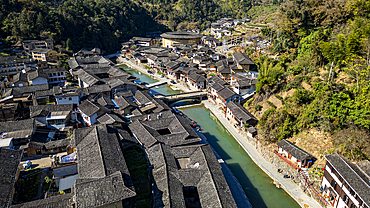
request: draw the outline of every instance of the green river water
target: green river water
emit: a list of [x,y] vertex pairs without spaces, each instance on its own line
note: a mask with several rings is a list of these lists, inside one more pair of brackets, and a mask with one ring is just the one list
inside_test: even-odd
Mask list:
[[[179,109],[186,115],[200,125],[202,132],[207,138],[208,142],[213,148],[223,159],[231,171],[239,181],[250,202],[253,207],[260,208],[266,207],[273,208],[298,208],[299,206],[284,190],[276,188],[271,179],[255,164],[244,150],[209,110],[203,107],[203,104],[191,107],[183,108]],[[140,72],[126,67],[126,71],[144,82],[151,83],[157,82],[158,81]],[[181,91],[176,91],[166,86],[162,86],[152,89],[155,91],[165,95],[172,94],[181,93]]]

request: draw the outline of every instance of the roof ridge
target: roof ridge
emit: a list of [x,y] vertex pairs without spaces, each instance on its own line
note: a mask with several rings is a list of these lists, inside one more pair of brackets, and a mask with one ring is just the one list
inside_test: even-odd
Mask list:
[[107,175],[106,171],[106,167],[102,153],[101,143],[100,141],[98,126],[94,126],[93,128],[94,128],[89,134],[94,131],[94,132],[96,135],[97,144],[100,151],[99,150],[99,155],[102,163],[103,165],[105,177],[104,175],[105,178]]
[[[336,151],[335,154],[337,154],[344,163],[345,161],[346,166],[348,166],[351,170],[351,171],[355,173],[357,177],[359,177],[363,183],[365,183],[368,188],[370,188],[370,185],[363,180],[361,176],[358,175],[356,171],[355,172],[351,166],[349,166],[349,165]],[[352,163],[351,160],[350,162]]]

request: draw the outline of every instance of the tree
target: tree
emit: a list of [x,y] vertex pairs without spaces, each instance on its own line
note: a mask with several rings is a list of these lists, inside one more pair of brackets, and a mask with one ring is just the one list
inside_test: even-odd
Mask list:
[[67,51],[72,50],[72,41],[69,37],[66,42],[66,49]]
[[354,80],[355,78],[357,88],[361,87],[364,84],[368,84],[368,82],[370,74],[370,65],[369,58],[364,58],[360,56],[352,54],[351,56],[346,59],[348,60],[344,61],[344,63],[346,65],[345,69],[348,75],[350,75]]

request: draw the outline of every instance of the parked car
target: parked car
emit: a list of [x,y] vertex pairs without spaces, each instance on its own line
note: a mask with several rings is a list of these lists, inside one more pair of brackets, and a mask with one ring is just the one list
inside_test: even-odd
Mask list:
[[171,80],[170,83],[175,84],[177,83],[173,80]]

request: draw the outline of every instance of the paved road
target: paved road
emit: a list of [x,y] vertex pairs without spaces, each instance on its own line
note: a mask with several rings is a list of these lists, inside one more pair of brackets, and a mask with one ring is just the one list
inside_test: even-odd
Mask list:
[[265,160],[255,148],[254,146],[250,144],[247,140],[245,140],[243,136],[238,133],[236,129],[232,126],[218,109],[216,105],[208,101],[203,101],[204,106],[211,110],[211,111],[238,142],[248,154],[255,163],[271,178],[279,182],[284,190],[302,207],[321,207],[315,200],[304,193],[302,189],[298,187],[295,183],[290,180],[282,177],[284,176],[277,172],[277,168]]

